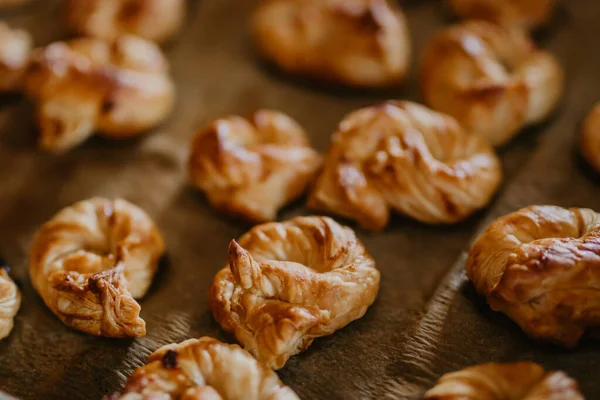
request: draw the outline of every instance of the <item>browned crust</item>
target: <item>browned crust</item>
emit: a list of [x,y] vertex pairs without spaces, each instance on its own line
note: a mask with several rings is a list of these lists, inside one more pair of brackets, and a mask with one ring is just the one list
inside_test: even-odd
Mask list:
[[176,398],[184,400],[299,400],[294,392],[282,383],[273,371],[257,361],[248,353],[236,345],[225,344],[207,336],[199,339],[190,339],[178,344],[172,344],[162,347],[151,354],[146,365],[137,369],[127,381],[122,395],[111,396],[111,400],[121,400],[145,398]]
[[191,184],[204,191],[213,206],[222,211],[255,222],[263,222],[275,219],[279,209],[302,194],[306,189],[321,165],[321,157],[310,145],[306,132],[292,119],[284,114],[269,110],[259,110],[246,118],[231,116],[215,120],[200,130],[193,140],[188,166]]
[[100,39],[112,41],[125,34],[131,34],[157,42],[163,42],[169,39],[179,31],[184,21],[186,9],[186,0],[67,0],[65,4],[65,17],[67,25],[71,30],[81,36],[96,37]]
[[435,386],[425,394],[424,400],[459,400],[472,399],[503,400],[508,399],[515,400],[540,399],[585,400],[579,391],[577,382],[561,371],[546,372],[540,365],[530,362],[517,362],[504,364],[490,363],[466,368],[460,371],[449,373],[441,377]]
[[535,338],[553,342],[566,347],[575,347],[587,328],[594,328],[600,325],[600,300],[597,289],[600,278],[600,216],[590,209],[567,209],[551,206],[531,206],[507,215],[495,221],[473,244],[467,264],[467,273],[481,295],[485,296],[491,307],[508,315],[529,335]]
[[488,203],[498,188],[502,177],[500,161],[491,147],[481,138],[460,128],[453,118],[430,110],[415,103],[390,101],[385,103],[353,112],[343,120],[333,138],[331,147],[326,156],[325,167],[312,190],[309,200],[309,207],[335,213],[358,221],[363,228],[375,230],[383,229],[387,225],[391,209],[426,223],[439,224],[454,223],[464,219]]
[[494,0],[447,0],[450,6],[455,14],[464,19],[481,19],[500,24],[514,26],[527,29],[534,29],[546,24],[552,17],[555,5],[557,4],[557,0],[504,0],[500,1]]
[[229,246],[229,264],[216,275],[209,292],[209,304],[215,318],[227,332],[235,336],[239,343],[260,361],[273,368],[281,368],[291,356],[305,350],[315,338],[331,334],[354,320],[361,318],[375,299],[379,288],[380,275],[373,260],[351,230],[325,217],[299,217],[283,223],[270,223],[256,226],[241,238],[238,243],[234,240]]
[[93,335],[112,337],[136,337],[146,335],[145,323],[139,316],[140,306],[133,298],[143,297],[151,282],[159,260],[164,251],[164,243],[162,237],[151,220],[141,209],[123,200],[108,200],[100,198],[93,198],[64,209],[43,225],[36,234],[30,252],[30,275],[33,285],[50,309],[68,326]]
[[396,85],[402,82],[409,68],[411,53],[408,25],[401,10],[391,2],[384,0],[330,0],[326,1],[312,0],[264,0],[257,7],[252,18],[252,28],[257,46],[264,56],[287,72],[306,76],[319,80],[357,87],[378,87]]

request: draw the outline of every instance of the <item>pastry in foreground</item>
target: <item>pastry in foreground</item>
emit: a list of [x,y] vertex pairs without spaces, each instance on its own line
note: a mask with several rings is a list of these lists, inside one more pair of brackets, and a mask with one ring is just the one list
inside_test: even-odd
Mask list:
[[445,224],[461,221],[488,204],[500,185],[502,177],[501,164],[492,147],[481,137],[461,128],[453,118],[433,111],[416,103],[391,101],[353,112],[343,120],[333,138],[331,147],[326,157],[324,170],[315,185],[309,199],[309,207],[334,213],[355,220],[366,229],[379,230],[386,226],[390,218],[390,209],[426,223]]
[[525,32],[517,28],[504,27],[483,21],[471,21],[446,28],[436,35],[426,47],[422,58],[420,75],[422,91],[427,104],[434,109],[452,115],[468,130],[481,134],[493,145],[498,146],[507,142],[528,125],[539,123],[549,117],[558,104],[564,90],[564,76],[562,68],[557,59],[547,51],[539,50]]
[[92,198],[65,208],[42,226],[36,234],[30,252],[30,276],[33,285],[48,307],[68,326],[92,335],[111,337],[138,337],[146,334],[145,322],[139,317],[140,305],[133,299],[144,297],[156,272],[159,259],[164,252],[164,243],[161,235],[148,215],[140,208],[124,200],[109,200],[101,198]]
[[203,337],[199,339],[190,339],[180,343],[163,346],[151,354],[146,365],[137,369],[127,381],[123,393],[108,397],[107,400],[176,399],[187,400],[299,400],[295,393],[281,382],[275,372],[255,360],[252,356],[237,345],[226,344],[209,337]]
[[385,0],[262,0],[252,16],[252,27],[257,46],[266,58],[287,72],[344,85],[360,87],[378,87],[399,84],[404,80],[410,65],[411,47],[407,22],[401,9],[392,2]]
[[174,103],[175,87],[168,73],[168,63],[158,46],[153,43],[134,36],[123,36],[112,42],[88,38],[75,39],[68,42],[56,42],[34,51],[25,82],[27,92],[37,104],[37,115],[40,128],[40,146],[47,151],[58,153],[66,151],[81,143],[97,131],[102,135],[116,139],[136,136],[161,123],[170,113]]
[[321,165],[321,157],[310,145],[307,134],[297,122],[280,112],[268,110],[258,110],[247,118],[231,116],[215,120],[201,130],[194,139],[189,162],[190,183],[205,192],[211,204],[217,209],[254,222],[263,222],[276,219],[278,210],[304,192]]
[[257,226],[240,238],[239,242],[232,241],[229,247],[229,264],[216,275],[209,292],[209,304],[215,318],[227,333],[233,334],[242,347],[269,367],[276,369],[283,367],[289,357],[306,350],[315,338],[331,334],[353,321],[362,317],[375,299],[379,288],[380,276],[374,261],[351,229],[340,225],[328,217],[298,217],[282,223],[269,223]]
[[548,372],[540,365],[530,362],[518,362],[501,364],[492,363],[469,367],[459,371],[443,375],[434,387],[425,394],[424,400],[542,400],[584,400],[583,396],[579,391],[577,382],[562,371],[554,371]]
[[14,319],[21,305],[21,294],[19,289],[15,283],[10,277],[5,269],[0,266],[0,339],[7,337],[10,333],[14,325]]
[[30,35],[27,31],[19,29],[12,29],[5,23],[0,20],[0,92],[10,92],[20,90],[23,83],[24,74],[29,62],[29,59],[32,48],[32,39]]
[[179,31],[184,21],[186,8],[186,0],[67,0],[65,6],[66,19],[68,27],[74,32],[81,36],[95,37],[106,40],[112,41],[123,35],[130,34],[136,35],[145,39],[158,42],[162,42],[170,38]]
[[583,123],[579,142],[581,153],[585,159],[593,169],[600,173],[600,102],[598,102],[592,109]]
[[513,26],[530,30],[545,24],[551,19],[557,0],[448,0],[450,7],[457,16],[467,19],[479,19],[486,20],[502,25]]
[[552,342],[570,348],[577,344],[587,328],[597,328],[600,324],[600,295],[597,289],[600,282],[600,214],[588,209],[575,208],[569,209],[553,206],[530,206],[497,219],[477,239],[472,246],[466,266],[468,275],[480,295],[484,296],[493,310],[503,312],[516,322],[527,334],[534,338]]

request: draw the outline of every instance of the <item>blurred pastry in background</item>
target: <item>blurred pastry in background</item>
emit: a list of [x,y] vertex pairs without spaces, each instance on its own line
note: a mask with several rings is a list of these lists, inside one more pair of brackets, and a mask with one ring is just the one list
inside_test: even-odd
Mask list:
[[177,344],[172,344],[161,347],[149,356],[147,364],[137,369],[126,382],[123,393],[110,396],[107,400],[177,399],[186,400],[295,400],[299,399],[292,389],[284,385],[273,370],[256,360],[247,352],[237,345],[227,344],[209,337],[203,337],[199,339],[190,339]]
[[60,153],[72,149],[97,132],[104,136],[116,139],[132,137],[143,133],[163,122],[170,115],[175,99],[175,86],[169,74],[168,62],[156,44],[134,36],[123,36],[112,42],[89,38],[76,39],[66,42],[56,42],[34,51],[25,79],[26,92],[37,104],[37,116],[40,129],[39,147],[51,152]]
[[144,296],[150,287],[160,259],[164,252],[164,241],[155,224],[142,209],[124,200],[110,200],[102,198],[92,198],[65,208],[40,227],[35,236],[30,251],[30,276],[33,286],[53,313],[69,327],[92,335],[117,338],[145,336],[146,332],[145,322],[139,315],[141,307],[136,300]]
[[209,291],[209,304],[215,318],[226,332],[235,336],[242,347],[267,366],[276,369],[282,368],[289,358],[307,349],[316,338],[332,334],[353,321],[362,318],[375,299],[379,290],[380,274],[367,250],[351,229],[340,225],[330,218],[312,216],[295,218],[282,223],[268,223],[256,226],[238,240],[230,243],[228,264],[216,275]]
[[123,35],[130,34],[149,40],[157,42],[165,42],[179,31],[184,21],[186,9],[186,0],[66,0],[66,18],[68,26],[72,31],[79,35],[99,38],[105,40],[112,41]]
[[534,29],[548,23],[552,16],[557,0],[448,0],[451,9],[458,17],[466,19],[480,19],[485,20],[499,24],[513,26],[530,30]]
[[15,282],[10,277],[7,270],[0,264],[0,340],[8,336],[12,330],[14,325],[14,319],[21,305],[21,293]]
[[360,87],[379,87],[400,84],[406,76],[410,65],[411,49],[408,25],[401,9],[395,3],[384,0],[262,0],[252,16],[252,28],[257,46],[266,58],[287,72],[344,85]]
[[527,33],[517,28],[502,27],[486,21],[471,21],[443,29],[434,37],[426,48],[422,57],[420,75],[422,91],[427,104],[434,109],[454,116],[467,130],[480,134],[496,147],[505,144],[527,126],[538,123],[548,118],[560,101],[564,88],[564,76],[562,68],[557,59],[547,51],[537,49]]
[[585,159],[593,169],[600,173],[600,102],[598,102],[589,113],[587,117],[583,122],[579,141],[581,153]]
[[392,210],[426,223],[435,224],[448,224],[460,221],[487,205],[498,189],[502,179],[502,167],[494,149],[480,136],[462,128],[453,118],[412,102],[391,101],[353,112],[343,119],[332,139],[332,144],[325,158],[324,169],[311,192],[308,204],[310,208],[331,212],[357,221],[364,229],[381,230],[387,225]]
[[304,193],[321,165],[321,156],[311,147],[307,134],[297,122],[283,113],[270,110],[258,110],[248,117],[231,116],[215,120],[200,130],[193,141],[189,163],[190,183],[205,192],[211,204],[216,208],[230,214],[255,222],[263,222],[276,219],[279,209]]
[[5,23],[0,20],[0,92],[9,92],[18,91],[22,88],[24,75],[28,65],[33,43],[31,36],[27,31],[19,29],[12,29]]
[[568,209],[554,206],[530,206],[497,219],[477,238],[471,248],[466,267],[468,276],[479,294],[484,296],[493,310],[503,312],[513,320],[530,336],[536,339],[552,342],[570,348],[576,346],[587,329],[594,330],[600,325],[600,293],[598,289],[600,282],[600,215],[591,209],[575,208]]
[[486,400],[584,400],[583,396],[579,391],[577,382],[562,371],[554,371],[548,372],[540,365],[530,362],[516,362],[503,364],[491,363],[469,367],[459,371],[446,374],[441,377],[435,386],[425,394],[424,400],[465,400],[469,399]]

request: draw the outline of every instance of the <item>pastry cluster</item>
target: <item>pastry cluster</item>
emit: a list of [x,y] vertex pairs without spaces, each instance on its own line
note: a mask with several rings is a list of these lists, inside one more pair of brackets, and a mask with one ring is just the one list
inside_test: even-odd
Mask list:
[[[378,295],[381,277],[375,261],[352,229],[324,216],[303,216],[276,223],[279,210],[308,192],[308,207],[356,221],[365,230],[383,230],[394,212],[427,224],[460,223],[489,204],[502,182],[502,164],[493,147],[507,143],[526,127],[549,118],[564,92],[564,71],[553,54],[537,48],[529,33],[550,21],[556,0],[447,0],[453,13],[468,20],[446,28],[433,37],[422,53],[420,80],[426,106],[407,101],[389,101],[352,111],[340,122],[324,157],[314,148],[301,124],[278,110],[260,109],[245,117],[232,115],[212,120],[193,137],[188,164],[190,184],[202,191],[215,209],[260,224],[230,243],[225,266],[217,272],[208,290],[208,303],[215,320],[239,345],[204,337],[161,347],[129,378],[122,392],[106,399],[296,400],[300,398],[274,372],[320,337],[330,335],[363,317]],[[81,37],[34,49],[29,33],[0,24],[0,92],[24,92],[35,102],[40,130],[40,147],[55,154],[70,150],[96,133],[112,138],[129,138],[165,122],[175,105],[175,85],[167,61],[158,44],[171,38],[181,29],[186,13],[186,0],[65,0],[67,28]],[[531,206],[497,219],[473,243],[466,266],[468,277],[493,309],[507,314],[531,337],[573,348],[587,331],[600,325],[599,269],[600,255],[600,215],[590,209]],[[165,250],[164,239],[149,215],[131,202],[94,197],[66,207],[39,228],[29,251],[29,274],[33,286],[48,307],[65,325],[87,334],[114,338],[141,337],[147,333],[138,300],[146,295]],[[353,87],[376,88],[398,85],[408,76],[412,53],[408,22],[398,4],[387,0],[260,0],[249,21],[255,44],[265,59],[291,74]],[[548,372],[530,361],[510,364],[485,364],[444,375],[423,397],[428,400],[583,399],[575,380],[560,371]],[[20,291],[4,269],[0,269],[0,339],[9,335],[21,301]],[[600,108],[597,104],[583,124],[580,139],[584,158],[600,172]],[[27,2],[0,0],[0,6]]]

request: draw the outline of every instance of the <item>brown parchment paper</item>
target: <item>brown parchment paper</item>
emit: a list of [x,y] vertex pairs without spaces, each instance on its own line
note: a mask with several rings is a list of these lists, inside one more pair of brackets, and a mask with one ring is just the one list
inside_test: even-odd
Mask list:
[[[247,32],[247,19],[255,0],[207,0],[190,2],[188,20],[180,35],[165,47],[178,87],[178,105],[170,120],[150,135],[121,143],[95,137],[65,156],[52,156],[36,150],[32,106],[19,95],[0,98],[0,256],[8,263],[23,292],[23,303],[12,334],[0,343],[0,389],[24,399],[97,399],[118,389],[133,370],[144,363],[150,352],[163,345],[206,334],[230,342],[214,321],[207,307],[207,288],[215,272],[223,266],[228,242],[246,231],[250,226],[212,211],[203,196],[186,185],[186,162],[190,137],[207,120],[228,113],[246,113],[259,107],[277,108],[297,118],[310,133],[315,147],[324,152],[337,122],[349,111],[388,98],[419,100],[416,67],[406,85],[399,89],[371,93],[316,86],[277,73],[259,61]],[[490,310],[463,276],[465,253],[475,234],[494,218],[531,203],[600,208],[600,179],[579,161],[573,142],[580,120],[600,95],[600,1],[570,0],[561,5],[552,24],[535,38],[559,57],[568,73],[568,90],[561,108],[549,122],[528,130],[500,151],[507,179],[491,207],[461,224],[444,228],[427,226],[397,216],[384,232],[374,234],[357,230],[383,273],[379,297],[365,317],[329,337],[318,339],[306,352],[292,358],[278,375],[304,399],[417,399],[443,373],[481,362],[532,359],[549,368],[562,368],[578,380],[587,399],[600,399],[600,343],[588,340],[571,352],[531,342],[509,319]],[[112,340],[85,335],[67,328],[47,309],[28,281],[27,249],[36,228],[64,206],[95,195],[126,198],[147,210],[167,238],[168,254],[149,293],[140,303],[149,334],[137,340]],[[10,24],[31,30],[38,46],[65,37],[60,21],[59,0],[41,0],[2,15]],[[433,32],[450,21],[441,1],[404,1],[417,55]],[[283,211],[280,219],[308,213],[301,200]]]

